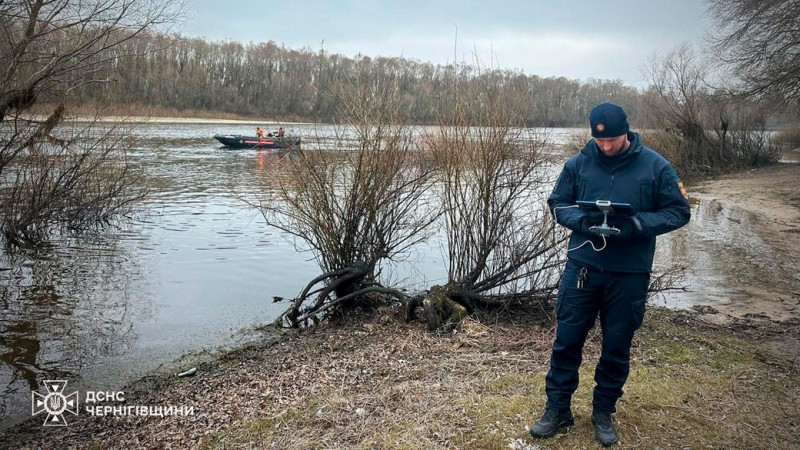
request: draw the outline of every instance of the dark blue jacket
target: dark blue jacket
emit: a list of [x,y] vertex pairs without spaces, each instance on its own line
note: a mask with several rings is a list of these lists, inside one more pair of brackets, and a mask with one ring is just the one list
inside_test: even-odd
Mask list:
[[676,229],[686,224],[690,218],[690,208],[683,186],[674,170],[665,158],[642,144],[638,134],[632,132],[627,135],[631,145],[624,153],[609,157],[603,154],[592,140],[577,154],[566,162],[548,202],[557,222],[573,231],[569,241],[570,250],[578,246],[591,239],[597,249],[603,245],[601,236],[581,234],[580,220],[592,214],[591,225],[602,223],[602,217],[597,217],[598,213],[588,213],[581,209],[572,207],[577,200],[608,200],[621,203],[631,203],[634,212],[631,219],[609,216],[609,224],[614,225],[621,220],[632,220],[635,225],[633,236],[628,238],[614,237],[607,238],[607,246],[597,253],[589,244],[568,252],[568,258],[604,270],[620,272],[648,272],[652,270],[656,236]]

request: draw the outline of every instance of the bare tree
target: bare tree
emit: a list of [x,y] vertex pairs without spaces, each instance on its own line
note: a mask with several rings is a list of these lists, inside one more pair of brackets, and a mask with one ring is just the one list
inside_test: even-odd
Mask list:
[[406,124],[407,116],[401,105],[394,77],[375,77],[367,71],[339,96],[343,116],[349,118],[349,125],[342,128],[335,150],[308,150],[296,158],[288,158],[269,168],[266,175],[268,191],[259,206],[268,223],[298,238],[302,248],[312,251],[323,273],[308,283],[277,322],[297,326],[310,319],[316,320],[335,310],[343,311],[349,305],[376,300],[370,296],[381,293],[406,302],[406,295],[399,290],[381,285],[376,267],[383,260],[401,257],[407,249],[428,236],[430,224],[438,217],[438,209],[430,193],[432,170],[417,147],[417,140]]
[[[718,173],[775,162],[780,158],[780,149],[767,138],[764,108],[746,99],[729,94],[727,89],[713,89],[708,81],[713,70],[707,62],[698,57],[690,45],[684,44],[660,58],[654,56],[643,68],[642,72],[649,84],[643,102],[650,126],[657,132],[644,134],[645,142],[659,141],[658,150],[665,153],[679,173],[686,176]],[[659,133],[677,137],[664,136]]]
[[[111,218],[142,194],[133,188],[135,184],[120,145],[123,139],[113,138],[114,128],[98,133],[93,124],[85,128],[61,127],[76,89],[83,85],[106,80],[107,69],[123,56],[113,50],[119,45],[146,31],[173,20],[179,10],[174,3],[151,0],[12,0],[0,2],[0,135],[0,226],[7,244],[30,244],[43,240],[54,227],[63,225],[76,229]],[[33,113],[44,114],[45,119],[38,119]]]
[[[477,307],[506,304],[512,300],[541,300],[547,298],[557,284],[559,266],[563,263],[558,251],[564,233],[557,231],[544,203],[550,183],[545,170],[550,159],[544,151],[543,138],[520,126],[525,121],[520,109],[525,103],[503,91],[497,82],[488,86],[463,79],[455,81],[453,91],[455,115],[443,117],[443,124],[428,139],[441,179],[440,197],[443,205],[449,264],[447,285],[433,287],[422,302],[429,328],[434,329],[452,326]],[[483,127],[470,127],[471,123],[488,124]],[[417,304],[411,303],[409,315]]]
[[706,80],[710,70],[707,64],[698,60],[691,45],[684,43],[661,58],[654,55],[642,69],[643,74],[649,85],[649,91],[644,100],[651,123],[672,128],[689,140],[699,142],[704,138],[703,127],[701,120],[704,99],[707,97],[708,91]]
[[800,4],[795,0],[708,0],[709,15],[715,18],[718,24],[718,35],[713,38],[713,50],[724,63],[732,65],[735,72],[743,83],[740,87],[743,92],[750,95],[766,96],[777,101],[787,101],[795,107],[800,106],[800,41]]

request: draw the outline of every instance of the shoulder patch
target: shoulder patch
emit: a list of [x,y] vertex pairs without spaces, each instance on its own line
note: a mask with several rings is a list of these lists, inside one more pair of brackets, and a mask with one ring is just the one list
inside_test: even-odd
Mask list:
[[684,185],[680,180],[678,183],[678,185],[679,189],[683,197],[688,201],[689,199],[688,193]]

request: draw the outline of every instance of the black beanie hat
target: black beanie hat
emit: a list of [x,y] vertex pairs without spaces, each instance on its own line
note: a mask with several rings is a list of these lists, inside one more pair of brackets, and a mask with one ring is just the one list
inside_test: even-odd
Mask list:
[[609,102],[596,105],[591,111],[589,117],[591,128],[591,136],[598,138],[611,138],[626,135],[629,131],[629,125],[625,111],[619,106]]

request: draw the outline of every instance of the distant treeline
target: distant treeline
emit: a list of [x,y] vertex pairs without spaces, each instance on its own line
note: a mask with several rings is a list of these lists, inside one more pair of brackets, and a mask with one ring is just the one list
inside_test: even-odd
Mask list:
[[636,117],[640,102],[640,92],[618,80],[593,80],[583,81],[558,77],[545,78],[516,71],[480,69],[475,64],[438,65],[402,58],[372,58],[364,55],[350,58],[320,50],[286,48],[273,42],[243,44],[236,42],[213,42],[176,36],[146,34],[126,41],[96,57],[104,60],[108,73],[108,83],[87,83],[83,80],[74,80],[81,99],[112,105],[116,104],[171,108],[180,110],[215,111],[262,117],[295,118],[332,122],[341,116],[334,94],[338,88],[366,76],[377,84],[388,77],[398,81],[411,120],[417,123],[438,123],[442,115],[449,115],[454,104],[455,81],[469,80],[477,89],[484,82],[487,89],[505,88],[519,103],[515,109],[521,112],[523,122],[529,126],[567,126],[583,124],[591,107],[600,102],[610,100],[625,106],[632,117]]

